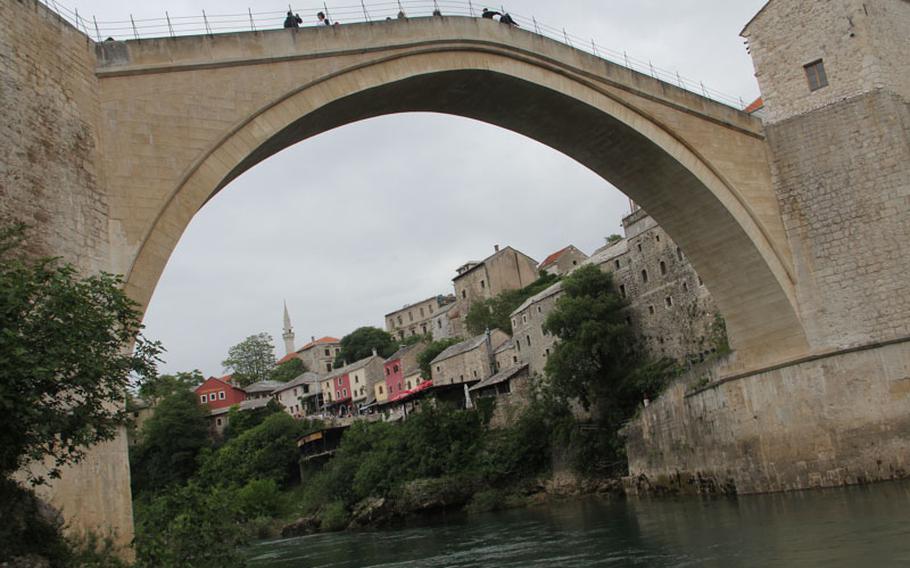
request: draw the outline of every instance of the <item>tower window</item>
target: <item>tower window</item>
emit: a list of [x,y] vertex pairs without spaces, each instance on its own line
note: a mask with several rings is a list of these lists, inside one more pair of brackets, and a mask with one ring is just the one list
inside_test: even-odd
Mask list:
[[650,315],[654,315],[655,312],[654,307],[653,305],[649,305],[648,308],[649,313]]
[[619,269],[620,267],[620,259],[619,261],[618,259],[614,261],[614,265],[616,269]]
[[622,285],[622,283],[619,287],[619,291],[622,298],[626,298],[626,290],[625,285]]
[[667,308],[671,308],[673,305],[673,301],[671,296],[667,296],[665,299],[665,303]]
[[641,271],[641,276],[643,284],[648,282],[648,275],[647,270],[642,269],[644,270]]
[[667,273],[667,269],[666,265],[664,261],[660,261],[659,266],[661,274],[662,275],[666,275]]
[[815,91],[828,85],[826,74],[824,67],[823,61],[820,59],[803,66],[805,71],[809,85],[810,91]]

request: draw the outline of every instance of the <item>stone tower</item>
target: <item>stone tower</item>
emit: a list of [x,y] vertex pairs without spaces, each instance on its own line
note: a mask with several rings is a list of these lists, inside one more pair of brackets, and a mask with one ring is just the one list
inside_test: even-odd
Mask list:
[[286,355],[295,352],[295,337],[291,323],[286,303],[284,303],[283,320],[283,330],[282,337],[285,343]]
[[910,25],[910,3],[906,0],[770,0],[744,29],[767,113],[764,121],[771,159],[772,178],[787,236],[792,248],[797,297],[811,349],[819,351],[899,340],[910,330],[910,295],[906,286],[910,263],[910,137],[910,51],[907,36]]

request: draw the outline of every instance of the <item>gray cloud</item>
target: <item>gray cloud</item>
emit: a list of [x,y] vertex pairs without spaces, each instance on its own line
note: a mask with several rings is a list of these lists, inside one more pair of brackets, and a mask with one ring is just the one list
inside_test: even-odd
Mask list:
[[[287,299],[299,344],[313,335],[342,335],[361,325],[382,325],[382,315],[406,303],[450,291],[455,268],[467,260],[484,258],[496,243],[509,244],[539,259],[571,242],[589,253],[609,234],[621,232],[619,222],[629,201],[597,175],[550,148],[504,130],[466,119],[424,113],[382,117],[343,127],[291,147],[240,176],[197,214],[173,253],[146,314],[146,335],[163,341],[168,350],[163,372],[198,368],[207,374],[218,374],[227,348],[251,334],[266,330],[276,338],[277,355],[281,355],[281,301]],[[749,99],[758,95],[751,64],[737,33],[763,4],[761,0],[730,2],[693,0],[670,3],[654,0],[548,2],[529,0],[506,4],[508,10],[562,27],[581,37],[596,37],[598,43],[703,81],[710,87]],[[107,0],[71,0],[70,6],[104,20],[157,17],[167,10],[171,15],[246,12],[248,1],[172,0],[130,3]],[[255,3],[253,10],[283,9],[283,3]],[[304,5],[294,7],[305,15]]]

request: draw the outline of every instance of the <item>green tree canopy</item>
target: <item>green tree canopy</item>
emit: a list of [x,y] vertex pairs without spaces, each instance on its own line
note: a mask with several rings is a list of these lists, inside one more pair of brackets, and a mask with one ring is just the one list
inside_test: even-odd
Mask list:
[[595,400],[611,399],[636,361],[631,349],[633,337],[622,310],[626,305],[614,288],[612,275],[590,265],[579,268],[563,282],[563,296],[559,298],[544,325],[546,331],[560,338],[547,362],[546,371],[557,391],[570,398],[578,398],[586,408]]
[[189,372],[180,372],[173,374],[156,375],[147,379],[141,383],[138,392],[139,396],[149,402],[153,403],[175,392],[182,391],[188,391],[200,385],[205,380],[202,374],[199,370],[194,370]]
[[272,380],[285,383],[293,380],[308,370],[301,359],[295,357],[274,367],[271,372],[269,378]]
[[621,236],[617,234],[612,234],[605,238],[607,239],[606,240],[607,244],[613,244],[623,239]]
[[456,337],[454,338],[448,338],[432,342],[422,351],[417,355],[417,361],[422,371],[424,380],[431,378],[431,362],[434,359],[447,348],[464,340],[461,338]]
[[543,274],[536,281],[521,289],[504,291],[492,298],[474,303],[469,310],[465,319],[465,324],[469,334],[475,336],[483,333],[488,329],[500,329],[512,335],[511,314],[526,300],[532,296],[541,292],[558,281],[560,277],[550,274]]
[[341,349],[334,362],[335,368],[340,368],[345,362],[349,364],[372,355],[373,348],[381,357],[388,357],[398,350],[398,344],[390,334],[380,328],[364,326],[341,338]]
[[275,364],[274,346],[272,337],[265,332],[250,336],[240,343],[230,348],[227,358],[221,363],[233,376],[234,383],[242,387],[260,381],[269,379],[270,374]]
[[139,442],[130,454],[133,487],[135,492],[157,491],[176,483],[183,483],[190,479],[197,469],[197,457],[202,449],[210,446],[209,435],[208,413],[197,401],[196,395],[191,390],[178,390],[163,398],[156,407],[153,416],[146,421],[139,434]]
[[[147,341],[141,334],[140,311],[122,290],[123,282],[120,277],[105,273],[82,278],[74,267],[57,259],[29,259],[23,251],[25,225],[0,226],[0,410],[0,476],[7,477],[30,462],[51,458],[50,477],[58,477],[61,466],[82,460],[86,448],[99,442],[112,439],[128,417],[122,402],[132,375],[142,378],[154,376],[160,344]],[[36,475],[30,479],[34,484],[45,481],[44,476]]]

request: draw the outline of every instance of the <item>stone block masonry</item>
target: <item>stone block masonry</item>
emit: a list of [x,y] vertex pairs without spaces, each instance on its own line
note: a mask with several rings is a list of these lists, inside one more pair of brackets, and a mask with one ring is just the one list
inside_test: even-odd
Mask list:
[[[0,218],[21,221],[33,227],[28,240],[29,252],[36,256],[59,256],[87,274],[111,269],[108,230],[108,200],[97,164],[101,143],[98,125],[100,120],[99,85],[94,73],[96,62],[93,42],[35,0],[0,0],[0,103],[3,119],[0,123]],[[96,530],[103,535],[114,533],[119,545],[128,546],[133,536],[132,507],[125,429],[117,439],[92,449],[82,464],[64,470],[62,479],[38,488],[39,495],[62,512],[70,531]]]

